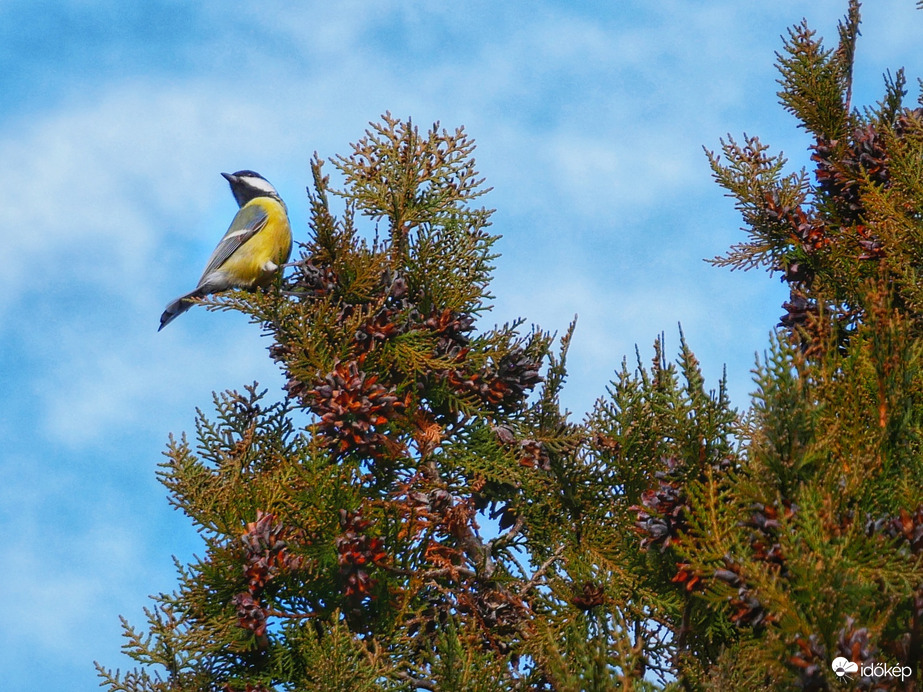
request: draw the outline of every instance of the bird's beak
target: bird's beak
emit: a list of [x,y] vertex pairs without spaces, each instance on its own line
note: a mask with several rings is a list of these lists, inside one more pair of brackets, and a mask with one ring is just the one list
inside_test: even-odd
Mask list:
[[238,178],[235,175],[227,173],[222,172],[221,174],[228,182],[232,184],[237,182]]

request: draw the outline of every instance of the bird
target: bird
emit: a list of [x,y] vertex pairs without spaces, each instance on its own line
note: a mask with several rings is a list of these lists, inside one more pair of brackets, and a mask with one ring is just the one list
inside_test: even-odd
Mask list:
[[268,284],[280,267],[288,261],[292,247],[292,234],[286,206],[276,190],[263,176],[251,170],[241,170],[232,174],[220,173],[228,182],[239,209],[225,234],[213,252],[195,289],[170,302],[161,316],[159,331],[195,304],[194,299],[233,288],[254,289]]

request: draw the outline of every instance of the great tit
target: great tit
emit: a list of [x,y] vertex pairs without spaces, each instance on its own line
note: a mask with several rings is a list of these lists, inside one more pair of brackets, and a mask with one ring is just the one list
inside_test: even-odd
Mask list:
[[232,288],[253,289],[267,284],[281,265],[288,261],[292,247],[292,234],[286,206],[273,186],[257,172],[243,170],[232,174],[223,173],[240,208],[227,231],[212,254],[195,289],[168,304],[160,319],[160,330],[194,304],[193,299]]

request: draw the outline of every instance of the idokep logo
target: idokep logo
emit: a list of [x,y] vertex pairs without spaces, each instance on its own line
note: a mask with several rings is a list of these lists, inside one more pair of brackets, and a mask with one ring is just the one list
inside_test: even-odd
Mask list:
[[831,666],[836,675],[841,678],[844,677],[849,678],[849,673],[855,673],[858,671],[859,667],[857,663],[850,661],[844,657],[837,657],[832,661]]
[[850,674],[856,674],[863,678],[899,678],[902,682],[912,676],[914,670],[909,666],[889,666],[885,664],[877,663],[858,666],[860,665],[843,657],[837,657],[832,661],[831,666],[838,678],[852,679]]

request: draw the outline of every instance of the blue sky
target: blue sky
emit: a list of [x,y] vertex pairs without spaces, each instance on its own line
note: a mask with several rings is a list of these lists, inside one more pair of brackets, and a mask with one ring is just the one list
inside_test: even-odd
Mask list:
[[[0,7],[0,187],[4,192],[3,270],[0,274],[0,436],[0,512],[6,581],[0,655],[5,691],[97,689],[92,660],[123,669],[131,663],[120,654],[119,614],[141,624],[147,594],[174,588],[171,554],[186,560],[200,545],[187,520],[169,508],[154,473],[169,432],[191,431],[195,406],[209,409],[212,393],[258,380],[277,393],[281,380],[256,329],[241,316],[194,309],[157,334],[158,316],[168,300],[191,288],[236,208],[220,171],[254,168],[271,180],[288,202],[297,240],[307,238],[305,189],[312,154],[342,154],[385,109],[423,125],[465,126],[478,143],[478,166],[494,189],[484,203],[497,209],[493,230],[503,235],[494,285],[496,323],[521,315],[547,329],[561,331],[579,314],[565,404],[579,416],[589,409],[625,356],[650,358],[652,341],[662,330],[674,355],[679,321],[713,387],[726,364],[734,404],[746,407],[754,354],[764,348],[786,292],[777,279],[713,268],[703,262],[742,238],[736,211],[711,179],[702,147],[716,148],[723,135],[757,134],[799,166],[807,162],[806,137],[776,103],[773,55],[786,28],[805,16],[821,35],[833,37],[846,0],[549,2],[301,2],[238,2],[6,0]],[[923,71],[919,46],[923,17],[910,0],[868,2],[858,52],[856,104],[877,99],[883,71],[906,65],[912,86]]]

